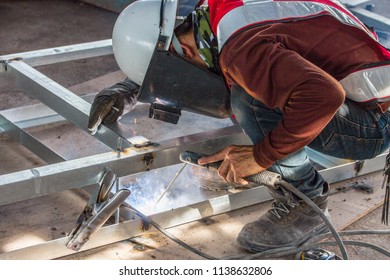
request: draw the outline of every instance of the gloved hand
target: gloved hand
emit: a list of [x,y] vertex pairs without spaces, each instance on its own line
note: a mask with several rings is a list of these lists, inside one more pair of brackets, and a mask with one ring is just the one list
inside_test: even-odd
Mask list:
[[113,123],[119,119],[123,115],[127,113],[132,110],[137,102],[138,97],[139,93],[139,86],[133,82],[129,78],[124,81],[116,84],[99,92],[96,96],[91,107],[88,125],[88,129],[93,136],[96,133],[98,128],[101,123],[105,124],[109,124]]

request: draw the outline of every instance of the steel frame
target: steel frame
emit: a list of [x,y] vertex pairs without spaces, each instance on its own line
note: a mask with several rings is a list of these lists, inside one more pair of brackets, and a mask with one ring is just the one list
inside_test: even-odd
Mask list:
[[[89,103],[33,68],[36,66],[112,54],[111,40],[100,41],[2,56],[0,58],[0,74],[13,81],[15,86],[40,100],[46,107],[40,104],[30,107],[18,108],[0,111],[0,133],[6,133],[35,153],[48,163],[44,166],[11,173],[0,176],[0,206],[65,190],[97,185],[100,174],[104,168],[109,167],[120,177],[138,173],[179,163],[179,152],[190,150],[206,153],[211,153],[230,144],[249,144],[249,139],[235,123],[230,126],[158,142],[146,148],[137,148],[130,145],[122,152],[116,152],[119,136],[126,132],[126,127],[101,127],[95,137],[114,151],[66,161],[65,159],[30,135],[25,129],[41,125],[67,120],[73,123],[80,129],[87,131],[86,126],[90,107]],[[214,198],[166,212],[155,214],[151,217],[165,227],[171,227],[255,204],[270,199],[262,186],[256,188]],[[354,162],[342,161],[309,151],[312,159],[319,165],[325,167],[319,172],[331,183],[380,170],[384,167],[385,154],[371,160],[367,160],[361,169],[357,170]],[[67,237],[0,254],[0,259],[51,259],[75,253],[65,247]],[[106,226],[99,230],[83,248],[85,250],[126,239],[139,233],[139,220],[135,219],[123,223]]]

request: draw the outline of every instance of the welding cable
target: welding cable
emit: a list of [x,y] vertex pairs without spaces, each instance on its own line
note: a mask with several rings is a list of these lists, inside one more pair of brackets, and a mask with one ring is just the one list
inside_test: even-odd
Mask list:
[[[271,249],[257,253],[236,255],[234,256],[230,256],[224,259],[230,260],[235,259],[245,260],[260,259],[269,259],[274,258],[274,259],[288,256],[292,255],[296,255],[294,259],[299,259],[300,254],[304,251],[310,249],[315,248],[319,248],[323,246],[334,246],[338,244],[334,241],[327,241],[325,242],[311,243],[297,247],[298,246],[294,246],[282,247]],[[348,240],[343,240],[344,245],[365,247],[369,248],[378,252],[386,256],[386,257],[390,257],[390,252],[384,248],[370,243],[360,241]],[[342,235],[342,232],[339,233]],[[389,232],[385,233],[388,234]]]
[[[322,219],[330,231],[334,238],[337,244],[340,249],[343,259],[346,260],[348,259],[348,255],[342,239],[330,221],[319,207],[310,199],[300,191],[287,182],[281,179],[280,179],[275,182],[275,186],[279,186],[292,193],[296,195],[311,207]],[[270,257],[279,257],[288,255],[302,251],[302,247],[294,244],[293,245],[276,248],[271,248],[258,253],[254,253],[249,255],[238,257],[240,259],[248,259]],[[306,241],[306,243],[316,236],[312,236],[311,238]]]
[[170,239],[186,249],[206,259],[212,260],[216,260],[219,258],[214,257],[203,252],[191,246],[177,238],[163,228],[158,224],[138,210],[132,206],[130,205],[126,205],[125,208],[129,208],[131,210],[144,221],[153,226],[159,231]]
[[[390,234],[390,230],[349,230],[347,231],[342,231],[338,232],[340,236],[344,236],[363,235],[386,235]],[[310,243],[315,243],[320,241],[329,237],[331,237],[331,233],[323,233],[325,234],[321,234],[314,237],[310,240]]]
[[342,240],[338,233],[330,221],[319,207],[309,198],[296,188],[287,182],[283,180],[281,180],[277,183],[282,187],[296,195],[300,198],[306,203],[320,216],[331,232],[341,252],[343,260],[347,260],[348,259],[348,255]]
[[[322,246],[334,246],[338,243],[334,241],[329,241],[319,242],[326,238],[332,237],[332,233],[326,233],[317,236],[311,239],[302,245],[300,246],[287,246],[266,250],[258,253],[244,254],[225,257],[224,260],[241,260],[262,259],[279,258],[294,255],[298,255],[305,250],[313,248],[318,248]],[[170,239],[186,249],[206,259],[214,260],[218,258],[209,255],[196,249],[184,242],[178,239],[163,228],[158,224],[142,213],[138,210],[131,206],[124,206],[131,210],[144,221],[145,221],[153,226],[159,231]],[[343,245],[366,247],[379,252],[388,257],[390,257],[390,252],[382,247],[368,243],[359,241],[343,240]],[[390,230],[356,230],[352,231],[345,231],[337,232],[341,236],[366,235],[385,235],[390,234]]]
[[[351,240],[344,240],[344,244],[346,245],[355,246],[366,247],[374,250],[380,253],[381,253],[387,257],[390,257],[390,251],[389,251],[384,248],[380,246],[365,242],[361,241]],[[312,244],[311,243],[310,247],[317,246],[315,247],[324,246],[333,246],[337,244],[333,241],[328,241],[330,242],[323,242]],[[309,248],[305,248],[305,250],[307,249]]]
[[[390,230],[351,230],[349,231],[340,231],[339,234],[341,236],[348,236],[369,235],[390,235]],[[370,243],[359,241],[348,240],[344,240],[344,245],[351,245],[356,246],[367,247],[379,252],[388,257],[390,257],[390,251],[384,248]],[[325,246],[332,246],[336,245],[335,242],[330,241],[326,241],[320,242],[319,241],[323,240],[331,236],[330,232],[321,235],[314,237],[316,238],[311,239],[309,244],[303,244],[302,247]]]
[[[225,260],[232,259],[238,259],[242,260],[247,259],[261,259],[278,258],[296,254],[308,249],[323,246],[333,246],[337,245],[342,253],[343,259],[349,259],[344,245],[349,245],[367,247],[377,251],[389,257],[390,257],[390,252],[383,248],[376,245],[359,241],[342,240],[340,236],[362,235],[375,234],[390,234],[390,230],[377,230],[372,231],[362,230],[337,232],[333,226],[320,208],[306,196],[287,182],[282,180],[277,183],[283,187],[292,192],[303,200],[320,215],[331,232],[313,236],[301,245],[295,245],[269,249],[258,253],[244,254],[226,257]],[[197,249],[178,239],[148,217],[135,208],[129,205],[125,206],[131,210],[143,220],[156,228],[156,229],[169,238],[186,249],[206,259],[214,260],[218,258],[209,255]],[[323,239],[334,236],[335,241],[319,242]]]

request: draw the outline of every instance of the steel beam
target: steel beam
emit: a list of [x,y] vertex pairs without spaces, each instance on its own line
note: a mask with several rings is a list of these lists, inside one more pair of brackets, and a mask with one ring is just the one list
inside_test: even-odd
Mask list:
[[113,12],[120,13],[124,8],[136,0],[118,0],[114,1],[110,0],[82,0],[82,2],[85,2],[95,6],[100,7]]
[[352,13],[368,26],[372,27],[376,30],[384,31],[385,32],[389,33],[390,31],[390,19],[386,17],[370,11],[359,7],[354,7],[349,9]]
[[[31,169],[0,176],[0,205],[3,205],[69,189],[80,188],[94,185],[100,177],[100,173],[105,167],[109,167],[120,177],[138,173],[179,163],[179,154],[186,150],[198,151],[204,153],[209,154],[231,144],[249,144],[249,140],[245,134],[232,133],[235,127],[230,127],[209,132],[205,132],[162,142],[158,145],[140,149],[132,148],[128,149],[119,156],[113,152],[72,160],[65,162]],[[354,162],[322,170],[319,173],[330,183],[336,182],[381,170],[384,166],[386,154],[373,159],[365,161],[362,169],[358,171]]]
[[25,129],[37,127],[44,125],[52,124],[61,122],[66,121],[66,119],[54,111],[43,104],[35,104],[33,105],[13,108],[0,111],[0,114],[16,125],[22,129]]
[[[38,104],[29,105],[0,111],[0,114],[16,125],[22,129],[27,129],[37,127],[44,125],[52,124],[56,124],[67,121],[66,119],[45,105],[40,103]],[[96,94],[95,92],[91,94],[87,94],[79,97],[87,101],[91,102]]]
[[341,181],[364,175],[383,170],[386,160],[387,152],[372,159],[367,160],[363,161],[363,165],[360,166],[361,162],[352,162],[337,166],[334,166],[320,171],[319,173],[330,183],[338,182]]
[[369,2],[369,0],[341,0],[340,2],[348,7],[348,8],[353,7]]
[[[263,202],[271,198],[265,187],[256,187],[256,188],[221,196],[190,205],[151,215],[150,218],[159,224],[164,228],[169,228],[235,210],[248,206]],[[0,259],[5,260],[48,259],[52,259],[76,253],[65,246],[70,237],[65,237],[51,241],[0,254]],[[135,219],[129,221],[104,227],[97,231],[84,246],[81,251],[87,250],[127,239],[142,234],[141,220]]]
[[0,63],[1,61],[6,68],[7,64],[13,61],[22,61],[33,67],[75,60],[96,57],[100,56],[109,55],[113,53],[112,44],[112,39],[103,40],[92,42],[58,47],[26,52],[0,56]]
[[[84,131],[88,132],[87,126],[88,122],[90,108],[91,104],[62,86],[25,63],[21,61],[14,60],[8,63],[7,68],[7,75],[10,75],[21,90],[32,95],[46,105],[73,123]],[[118,133],[111,128],[106,126],[102,126],[94,136],[99,140],[115,151],[117,147]],[[126,131],[125,129],[121,128],[122,124],[118,123],[114,126],[122,131]],[[123,147],[130,147],[129,143],[124,143]]]
[[12,122],[10,121],[0,114],[0,130],[6,133],[12,137],[16,141],[31,151],[42,159],[47,163],[51,164],[52,163],[56,163],[65,161],[65,159],[54,151],[47,147],[34,137]]
[[111,168],[119,178],[125,176],[180,163],[179,158],[179,154],[186,150],[191,150],[210,154],[230,144],[249,144],[249,140],[243,132],[237,133],[238,128],[234,126],[183,137],[158,143],[145,148],[128,148],[118,156],[118,152],[110,152],[54,164],[21,171],[0,176],[0,205],[3,205],[70,189],[86,187],[96,184],[100,176],[100,172],[106,167]]

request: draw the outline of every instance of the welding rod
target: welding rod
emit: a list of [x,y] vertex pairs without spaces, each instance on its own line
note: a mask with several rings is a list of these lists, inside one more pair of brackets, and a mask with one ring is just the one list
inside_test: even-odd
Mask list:
[[180,169],[176,174],[172,180],[170,182],[158,199],[154,205],[155,208],[158,203],[159,203],[162,198],[171,187],[181,173],[184,169],[186,167],[187,163],[184,163]]

